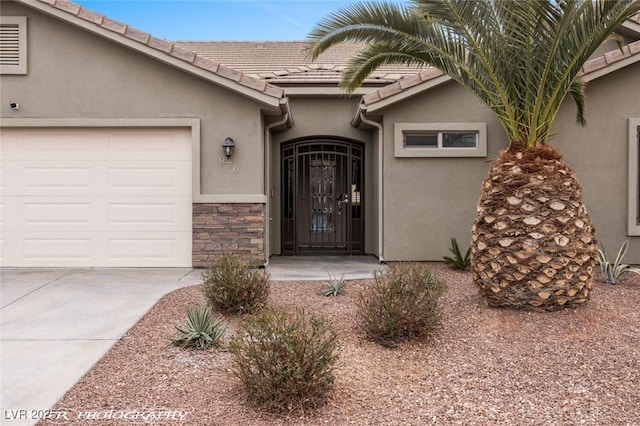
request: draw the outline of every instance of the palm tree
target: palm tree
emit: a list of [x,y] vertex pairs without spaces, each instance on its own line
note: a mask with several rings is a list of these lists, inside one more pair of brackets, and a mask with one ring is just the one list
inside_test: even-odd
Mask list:
[[360,3],[341,9],[319,22],[309,35],[308,55],[313,60],[332,46],[346,42],[363,42],[364,48],[351,59],[342,77],[342,85],[348,92],[357,88],[372,71],[385,64],[428,65],[438,68],[471,92],[492,112],[503,127],[510,143],[499,155],[482,187],[477,214],[472,229],[472,268],[474,281],[490,305],[533,309],[554,310],[582,303],[589,299],[597,254],[597,245],[591,220],[582,201],[582,190],[572,170],[561,158],[561,154],[549,145],[552,125],[564,99],[570,94],[577,107],[577,123],[585,125],[585,85],[580,76],[580,68],[617,27],[640,10],[640,0],[413,0],[410,5],[387,3]]

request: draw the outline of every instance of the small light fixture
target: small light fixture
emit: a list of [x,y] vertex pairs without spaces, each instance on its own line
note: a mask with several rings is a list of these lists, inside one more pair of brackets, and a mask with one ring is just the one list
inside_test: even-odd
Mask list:
[[224,141],[222,145],[224,152],[224,154],[229,160],[233,154],[233,153],[235,146],[234,140],[231,137],[227,137]]

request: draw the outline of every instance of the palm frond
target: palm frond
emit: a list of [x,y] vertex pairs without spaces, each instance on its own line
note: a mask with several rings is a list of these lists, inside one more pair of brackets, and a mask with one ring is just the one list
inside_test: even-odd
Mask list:
[[465,87],[487,106],[501,123],[511,141],[521,141],[530,146],[540,143],[547,144],[552,135],[550,129],[564,99],[570,94],[577,107],[577,123],[585,125],[585,106],[584,83],[579,77],[582,66],[602,43],[627,19],[640,11],[640,0],[518,0],[413,0],[410,6],[390,3],[358,3],[337,11],[318,23],[308,36],[308,56],[314,60],[328,49],[340,43],[353,42],[363,43],[365,47],[352,58],[343,76],[342,84],[349,92],[359,87],[374,70],[386,64],[404,64],[410,66],[434,66]]

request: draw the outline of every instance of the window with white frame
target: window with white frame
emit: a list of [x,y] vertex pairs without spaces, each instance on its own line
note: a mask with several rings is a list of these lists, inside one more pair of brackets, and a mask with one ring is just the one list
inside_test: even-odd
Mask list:
[[487,157],[486,123],[395,123],[394,130],[394,145],[396,157]]
[[640,236],[640,118],[631,118],[629,121],[629,154],[628,158],[629,164],[629,182],[628,186],[629,190],[628,199],[628,234],[631,236]]
[[27,74],[27,31],[26,33],[27,18],[23,16],[0,16],[0,74]]

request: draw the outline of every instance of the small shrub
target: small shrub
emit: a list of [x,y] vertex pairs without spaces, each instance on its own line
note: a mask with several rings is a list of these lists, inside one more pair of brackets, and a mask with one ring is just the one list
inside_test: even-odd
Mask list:
[[332,296],[337,296],[344,293],[344,288],[346,282],[344,278],[344,272],[338,280],[329,275],[329,281],[325,282],[320,290],[320,294],[327,297]]
[[213,265],[203,275],[204,294],[209,303],[218,310],[227,313],[250,313],[265,305],[269,292],[270,277],[267,273],[258,269],[255,263],[234,255],[226,254],[217,258]]
[[607,258],[606,251],[602,245],[598,250],[598,262],[607,282],[614,285],[627,273],[633,273],[640,274],[640,269],[631,267],[630,265],[622,263],[622,261],[628,249],[629,239],[626,239],[612,264]]
[[337,357],[338,346],[336,333],[321,317],[308,314],[302,308],[292,311],[280,310],[274,311],[266,310],[246,318],[230,341],[229,350],[232,356],[234,374],[242,381],[250,400],[270,411],[279,412],[288,412],[312,408],[323,402],[334,381],[333,367]]
[[361,293],[357,302],[357,315],[361,326],[370,339],[384,346],[394,346],[401,339],[419,336],[430,332],[440,324],[441,312],[439,301],[446,288],[443,282],[437,279],[428,268],[417,264],[402,264],[390,267],[385,271],[376,271],[372,285]]
[[210,306],[195,306],[187,309],[187,322],[176,321],[177,337],[171,340],[171,345],[183,347],[193,347],[205,349],[212,347],[218,346],[220,340],[226,329],[221,319],[214,317]]
[[448,256],[444,256],[443,258],[446,264],[450,267],[454,269],[466,270],[470,266],[471,262],[470,258],[471,252],[471,247],[469,247],[464,256],[462,254],[455,238],[451,238],[451,243],[452,247],[448,250],[455,256],[452,257]]

